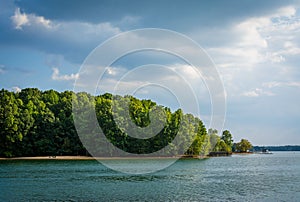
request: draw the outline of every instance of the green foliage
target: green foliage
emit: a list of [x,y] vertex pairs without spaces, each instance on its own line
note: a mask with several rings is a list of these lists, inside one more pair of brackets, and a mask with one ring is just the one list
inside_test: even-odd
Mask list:
[[72,155],[87,154],[77,135],[74,127],[72,115],[72,93],[67,91],[62,93],[57,92],[52,90],[43,92],[34,88],[27,88],[18,93],[9,92],[3,89],[0,92],[0,99],[1,103],[0,108],[0,156],[4,157],[25,156],[59,155]]
[[[60,155],[88,155],[88,153],[80,141],[88,142],[88,149],[92,148],[93,153],[108,156],[115,154],[117,149],[107,146],[111,143],[118,148],[131,153],[140,154],[148,154],[163,149],[165,155],[171,156],[176,155],[207,155],[210,150],[219,151],[231,151],[232,141],[232,136],[229,131],[224,131],[221,138],[217,134],[216,130],[210,129],[207,131],[202,121],[190,114],[184,114],[181,109],[173,112],[167,107],[159,106],[154,102],[150,100],[140,100],[130,96],[114,96],[108,93],[98,96],[93,96],[84,92],[76,94],[70,91],[58,92],[53,90],[41,91],[35,88],[27,88],[18,93],[14,93],[3,89],[0,92],[0,156],[4,157],[25,156]],[[109,143],[100,137],[97,130],[98,124],[110,142]],[[76,118],[80,124],[75,126],[83,133],[79,140],[74,124],[73,118]],[[79,110],[81,110],[81,116],[73,117],[72,104]],[[94,111],[95,108],[98,123],[94,123],[90,121],[89,116],[95,116]],[[149,125],[153,126],[149,130]]]
[[235,145],[236,151],[241,152],[247,152],[247,150],[249,150],[253,147],[251,143],[247,140],[245,139],[241,139],[241,141],[235,144],[237,145]]
[[225,151],[230,152],[232,151],[233,142],[233,138],[231,133],[229,132],[231,131],[226,130],[224,131],[223,132],[221,138],[221,140],[223,140],[226,146],[225,147]]
[[217,134],[218,131],[213,129],[209,129],[208,132],[210,135],[210,142],[212,146],[214,146],[212,150],[214,152],[226,152],[231,153],[232,151],[233,140],[232,137],[231,133],[227,130],[223,131],[222,135],[220,138]]
[[231,147],[233,144],[233,138],[231,133],[229,132],[231,131],[226,130],[224,131],[223,132],[221,138],[227,145]]

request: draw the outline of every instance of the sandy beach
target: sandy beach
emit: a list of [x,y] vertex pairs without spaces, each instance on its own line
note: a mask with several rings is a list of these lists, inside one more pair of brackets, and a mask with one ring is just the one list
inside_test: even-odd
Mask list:
[[95,158],[87,156],[39,156],[37,157],[21,157],[5,158],[0,158],[0,160],[91,160],[95,159]]

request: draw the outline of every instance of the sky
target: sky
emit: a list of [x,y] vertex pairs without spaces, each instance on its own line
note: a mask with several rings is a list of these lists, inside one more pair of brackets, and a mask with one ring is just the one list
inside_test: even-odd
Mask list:
[[[226,101],[226,114],[224,128],[230,130],[236,142],[245,137],[255,145],[291,145],[300,144],[300,37],[300,1],[260,0],[184,1],[173,0],[157,1],[69,1],[48,0],[42,1],[9,1],[0,0],[0,87],[13,91],[18,91],[24,88],[33,87],[43,90],[54,89],[58,91],[73,90],[75,81],[82,77],[80,69],[94,49],[111,38],[131,30],[150,28],[168,29],[188,37],[201,46],[212,61],[224,86]],[[126,94],[133,85],[136,90],[135,96],[142,98],[150,98],[161,104],[170,106],[174,110],[192,99],[185,89],[185,81],[188,80],[195,90],[199,101],[200,118],[204,121],[206,128],[210,126],[211,113],[213,106],[211,102],[211,93],[207,86],[207,80],[197,76],[190,65],[173,55],[166,53],[149,50],[129,54],[120,58],[109,67],[98,85],[99,93],[114,91],[116,84],[120,85],[119,94]],[[141,36],[133,35],[118,45],[121,47],[140,43]],[[173,46],[158,36],[154,42],[144,37],[143,44],[164,44],[168,47]],[[168,88],[155,85],[146,86],[145,81],[154,83],[161,81],[170,84]],[[186,103],[183,108],[186,112],[194,113]],[[188,54],[193,54],[193,49],[181,49]],[[183,76],[186,80],[179,80],[178,75]],[[109,49],[107,53],[113,53],[114,49]]]

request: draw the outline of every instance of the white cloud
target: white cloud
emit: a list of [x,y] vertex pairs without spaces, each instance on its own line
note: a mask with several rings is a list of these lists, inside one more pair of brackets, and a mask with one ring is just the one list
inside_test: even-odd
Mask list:
[[37,24],[39,24],[47,28],[51,28],[52,26],[52,25],[51,21],[46,19],[42,16],[34,16],[33,14],[33,21]]
[[29,20],[27,15],[25,13],[21,13],[20,10],[20,8],[16,8],[14,15],[11,18],[11,19],[13,22],[16,29],[22,29],[22,26],[29,24]]
[[76,74],[64,75],[60,75],[59,69],[57,68],[52,68],[53,72],[52,77],[53,80],[60,80],[64,81],[75,80],[79,78],[79,74],[78,73]]
[[193,67],[189,65],[185,64],[175,64],[168,67],[169,68],[174,71],[178,73],[181,76],[185,78],[189,81],[194,80],[201,80],[200,72],[199,72]]
[[11,16],[11,19],[16,29],[18,29],[23,30],[21,29],[25,26],[40,26],[46,28],[50,28],[52,27],[52,23],[50,20],[46,19],[42,16],[37,16],[33,14],[31,14],[21,13],[20,8],[16,8],[15,12],[13,16]]
[[266,52],[266,56],[267,60],[268,60],[273,63],[280,63],[285,61],[286,59],[284,56],[277,52],[278,53],[274,52],[272,53],[268,52],[267,54]]
[[251,97],[267,96],[274,96],[275,94],[271,92],[267,91],[264,90],[260,88],[256,88],[256,89],[242,93],[242,96]]
[[[227,91],[230,97],[241,96],[255,97],[263,95],[272,95],[272,93],[255,90],[254,86],[260,86],[265,82],[270,80],[270,76],[274,80],[278,80],[283,78],[287,81],[297,81],[298,64],[299,62],[296,57],[300,54],[300,17],[296,15],[297,11],[296,7],[292,6],[288,6],[279,9],[268,15],[252,18],[248,18],[236,24],[230,26],[225,29],[220,29],[220,35],[224,36],[217,39],[218,43],[212,45],[207,48],[208,53],[210,54],[219,70],[223,79]],[[219,31],[215,29],[213,31],[218,33]],[[295,83],[289,85],[297,86]],[[250,91],[247,89],[254,89]]]
[[[29,14],[25,13],[26,12],[21,13],[20,8],[16,8],[14,15],[10,17],[15,28],[21,30],[26,27],[30,30],[35,31],[38,29],[45,29],[49,31],[53,34],[59,34],[59,36],[66,36],[72,39],[75,35],[80,37],[81,40],[85,40],[90,35],[98,36],[104,33],[111,33],[116,34],[120,33],[120,28],[113,26],[110,22],[106,22],[95,24],[84,22],[79,22],[51,21],[50,19],[46,19],[45,17],[30,13]],[[81,37],[83,33],[86,37]],[[135,18],[129,18],[132,20]]]
[[[83,51],[88,47],[89,51],[91,50],[91,47],[96,47],[104,39],[117,34],[121,32],[120,28],[115,26],[108,22],[104,22],[96,24],[87,22],[71,21],[58,21],[47,19],[45,17],[30,13],[21,12],[19,7],[17,8],[13,16],[11,16],[11,20],[13,25],[16,29],[25,31],[30,34],[32,38],[41,38],[45,43],[32,44],[38,46],[43,46],[47,44],[47,47],[41,47],[46,50],[49,46],[46,41],[52,41],[57,44],[56,52],[52,52],[53,50],[51,48],[50,53],[55,54],[62,54],[65,56],[71,54],[74,58],[78,58],[78,52]],[[71,50],[70,52],[66,52],[66,49]],[[78,49],[77,51],[74,51],[74,47]]]
[[255,90],[253,91],[244,92],[242,95],[248,97],[258,97],[259,95]]
[[[271,15],[269,15],[247,19],[228,29],[227,35],[234,37],[233,41],[225,47],[222,46],[209,48],[209,52],[215,55],[223,55],[225,59],[235,61],[239,61],[235,64],[239,63],[250,66],[254,66],[259,63],[271,61],[276,63],[285,62],[285,55],[295,55],[300,53],[300,50],[292,40],[296,40],[300,30],[300,19],[295,16],[296,8],[290,6],[281,8]],[[222,65],[223,63],[227,64],[230,62],[218,61]]]
[[263,86],[268,88],[283,87],[296,87],[300,88],[300,82],[294,81],[282,82],[272,81],[274,82],[269,82],[263,83]]
[[297,11],[295,7],[291,6],[285,6],[287,7],[283,7],[279,9],[278,9],[277,13],[277,17],[284,16],[288,17],[292,17],[295,16],[296,12]]
[[118,33],[120,32],[119,28],[115,27],[113,27],[110,23],[106,22],[97,24],[93,24],[84,22],[58,22],[47,19],[45,17],[32,14],[21,13],[20,8],[16,8],[14,15],[11,18],[15,28],[22,30],[26,25],[28,28],[43,29],[47,28],[46,29],[57,32],[63,34],[70,34],[70,32],[74,31],[73,35],[74,34],[79,32],[77,31],[82,32],[86,35],[92,34],[97,35],[98,35],[104,32],[103,31],[107,32]]
[[[111,76],[121,76],[127,71],[126,68],[122,67],[109,67],[106,69],[106,73]],[[102,67],[99,68],[102,69]]]
[[21,92],[22,89],[20,87],[16,86],[12,87],[12,90],[15,92]]
[[240,35],[240,40],[235,44],[239,47],[249,47],[264,48],[268,47],[268,45],[266,39],[260,34],[259,29],[269,25],[270,23],[270,19],[268,18],[263,17],[261,18],[251,18],[245,21],[240,23],[233,28],[233,31],[239,33]]

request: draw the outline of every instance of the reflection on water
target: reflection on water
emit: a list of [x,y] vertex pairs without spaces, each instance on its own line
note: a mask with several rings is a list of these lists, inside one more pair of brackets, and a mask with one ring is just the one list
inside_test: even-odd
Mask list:
[[[131,200],[140,201],[164,201],[168,200],[175,201],[189,200],[194,201],[204,200],[223,201],[259,200],[268,201],[297,201],[300,196],[300,152],[276,152],[272,155],[260,155],[256,154],[243,156],[236,155],[231,157],[217,157],[204,160],[188,159],[178,161],[170,167],[156,173],[139,175],[131,175],[117,172],[107,168],[96,161],[89,160],[75,161],[53,160],[55,161],[37,160],[0,161],[0,201],[37,201],[57,200],[94,201],[126,201]],[[128,167],[134,169],[134,163],[128,159]]]

